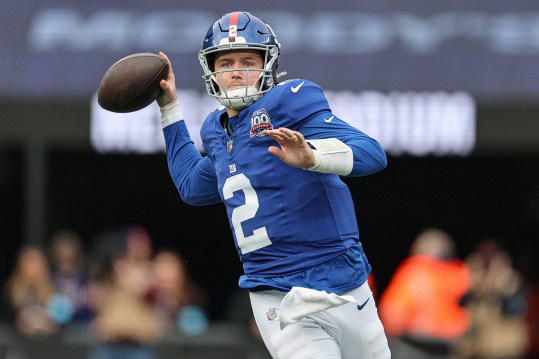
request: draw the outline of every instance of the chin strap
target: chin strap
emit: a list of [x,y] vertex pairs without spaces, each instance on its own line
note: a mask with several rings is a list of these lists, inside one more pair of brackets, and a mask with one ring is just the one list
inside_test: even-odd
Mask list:
[[240,110],[248,106],[256,100],[259,96],[259,92],[256,87],[250,86],[246,86],[223,91],[222,93],[225,97],[223,98],[219,98],[219,101],[226,107],[236,110]]
[[353,153],[351,148],[341,141],[335,138],[325,139],[307,140],[308,143],[314,147],[313,151],[315,158],[315,164],[311,167],[305,169],[307,170],[324,173],[332,173],[344,176],[350,174],[353,168]]

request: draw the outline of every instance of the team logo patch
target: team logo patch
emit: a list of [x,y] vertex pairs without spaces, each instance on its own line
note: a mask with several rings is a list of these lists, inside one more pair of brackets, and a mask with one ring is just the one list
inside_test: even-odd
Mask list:
[[268,308],[268,310],[266,313],[266,314],[268,321],[273,322],[277,321],[279,319],[278,310],[277,308]]
[[250,137],[256,136],[261,137],[266,136],[262,132],[265,130],[269,130],[273,129],[271,124],[269,115],[265,109],[261,109],[256,111],[252,114],[251,121],[251,126]]

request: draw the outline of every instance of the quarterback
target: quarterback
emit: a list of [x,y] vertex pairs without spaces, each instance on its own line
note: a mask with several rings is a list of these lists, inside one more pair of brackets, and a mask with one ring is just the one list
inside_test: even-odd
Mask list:
[[[157,100],[160,107],[170,174],[184,202],[197,206],[223,202],[227,210],[230,226],[244,273],[239,279],[239,286],[249,291],[253,313],[265,344],[274,358],[390,358],[390,352],[367,279],[371,269],[360,241],[354,205],[348,188],[339,176],[364,176],[385,169],[386,154],[376,141],[333,114],[320,86],[305,79],[279,81],[277,71],[280,53],[280,43],[269,25],[248,12],[233,12],[224,15],[209,28],[198,56],[204,72],[203,76],[208,93],[219,101],[221,106],[207,116],[200,131],[205,155],[199,153],[190,138],[176,96],[175,76],[171,64],[168,79],[161,82],[162,94]],[[170,63],[165,53],[159,54]]]

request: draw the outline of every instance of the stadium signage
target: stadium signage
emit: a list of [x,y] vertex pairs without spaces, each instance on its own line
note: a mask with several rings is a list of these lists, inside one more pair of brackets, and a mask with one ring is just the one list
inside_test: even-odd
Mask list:
[[[414,13],[405,11],[380,13],[355,11],[351,12],[330,11],[314,12],[307,15],[288,11],[257,11],[259,15],[279,30],[279,36],[287,52],[306,51],[316,53],[374,54],[382,52],[394,47],[411,54],[422,55],[434,54],[443,46],[448,46],[455,41],[472,43],[494,53],[505,54],[539,54],[539,42],[536,35],[539,30],[539,13],[497,13],[445,11],[421,16]],[[28,34],[28,46],[32,51],[41,52],[65,51],[70,52],[110,51],[119,52],[157,47],[178,53],[191,53],[200,47],[201,35],[215,19],[216,14],[201,10],[150,11],[142,13],[134,10],[120,9],[97,9],[88,13],[76,8],[52,8],[39,11],[31,19]],[[317,29],[307,33],[301,29]]]
[[[476,133],[475,116],[475,102],[468,93],[427,93],[397,92],[386,94],[372,91],[357,93],[346,91],[328,91],[327,96],[334,114],[377,139],[389,154],[397,156],[401,155],[424,156],[428,155],[443,156],[465,156],[471,153],[475,146]],[[160,125],[160,114],[156,104],[136,112],[124,114],[113,113],[101,109],[94,98],[92,102],[91,123],[91,141],[95,150],[101,153],[156,153],[164,151],[165,146]],[[178,94],[181,103],[190,104],[182,107],[189,132],[196,146],[202,151],[199,129],[207,113],[215,109],[218,103],[206,94],[190,90],[180,90]]]

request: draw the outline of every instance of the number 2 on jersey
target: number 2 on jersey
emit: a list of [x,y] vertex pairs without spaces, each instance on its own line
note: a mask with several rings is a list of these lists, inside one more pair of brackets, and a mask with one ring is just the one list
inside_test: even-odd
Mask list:
[[258,197],[255,190],[252,186],[250,180],[242,173],[228,178],[225,182],[223,188],[224,200],[231,199],[236,191],[243,191],[245,199],[245,203],[233,209],[231,219],[235,234],[238,246],[240,247],[242,254],[248,253],[272,244],[265,226],[253,230],[253,235],[245,236],[242,227],[242,222],[255,217],[259,207]]

